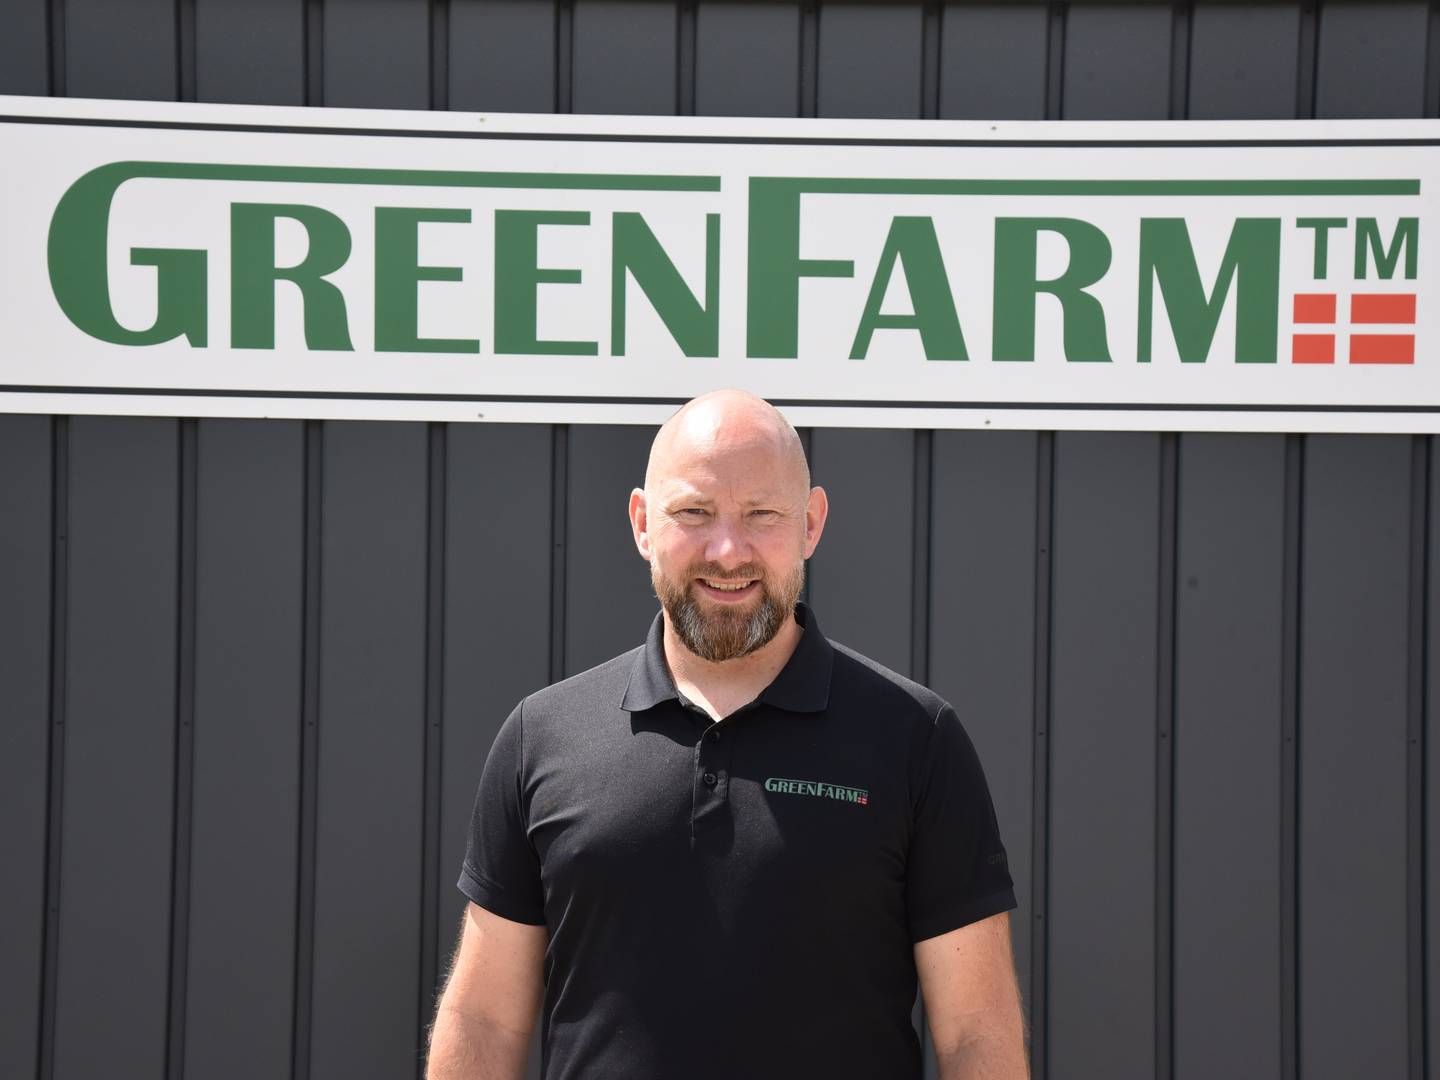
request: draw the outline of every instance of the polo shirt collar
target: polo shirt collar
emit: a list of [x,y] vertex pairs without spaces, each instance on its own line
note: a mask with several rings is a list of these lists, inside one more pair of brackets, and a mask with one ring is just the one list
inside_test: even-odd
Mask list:
[[[794,652],[776,677],[757,697],[757,701],[792,712],[821,712],[828,706],[833,649],[822,633],[813,612],[803,603],[797,603],[795,615],[804,630]],[[680,700],[665,659],[663,639],[664,626],[663,613],[657,613],[644,644],[635,657],[620,708],[629,712],[645,711],[667,700]]]

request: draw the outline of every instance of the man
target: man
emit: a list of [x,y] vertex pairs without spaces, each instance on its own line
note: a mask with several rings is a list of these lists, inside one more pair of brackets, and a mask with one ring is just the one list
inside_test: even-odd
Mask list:
[[975,753],[952,709],[929,691],[824,638],[813,613],[798,602],[805,564],[824,531],[828,505],[824,490],[811,486],[801,442],[778,411],[748,393],[721,391],[692,400],[662,427],[653,445],[643,488],[631,493],[628,515],[662,608],[643,647],[526,698],[504,724],[483,770],[460,888],[470,898],[451,975],[438,1009],[430,1051],[430,1080],[519,1078],[543,994],[543,1055],[546,1080],[581,1078],[918,1078],[921,1054],[909,1019],[918,976],[943,1078],[1019,1080],[1027,1075],[1006,913],[1015,903],[987,789]]

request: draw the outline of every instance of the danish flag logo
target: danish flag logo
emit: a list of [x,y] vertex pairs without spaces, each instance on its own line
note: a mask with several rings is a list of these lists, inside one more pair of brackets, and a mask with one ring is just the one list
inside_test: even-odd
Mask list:
[[1337,340],[1342,334],[1347,338],[1348,352],[1345,360],[1350,364],[1413,364],[1415,355],[1416,293],[1356,293],[1348,297],[1348,328],[1337,327],[1337,310],[1342,296],[1335,293],[1303,293],[1294,296],[1293,320],[1297,328],[1304,326],[1308,330],[1293,334],[1292,362],[1296,364],[1333,364],[1337,362]]

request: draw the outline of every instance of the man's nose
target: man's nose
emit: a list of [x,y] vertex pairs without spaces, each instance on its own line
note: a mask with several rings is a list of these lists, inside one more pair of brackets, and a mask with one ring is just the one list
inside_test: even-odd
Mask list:
[[722,518],[716,522],[708,539],[706,554],[708,560],[728,568],[740,565],[750,560],[750,551],[748,541],[740,524]]

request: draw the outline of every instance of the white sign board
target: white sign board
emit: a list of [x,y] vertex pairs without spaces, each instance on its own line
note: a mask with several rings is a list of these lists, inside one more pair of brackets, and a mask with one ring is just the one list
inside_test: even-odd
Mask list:
[[1440,275],[1440,122],[1010,123],[571,117],[159,104],[0,97],[0,411],[576,422],[656,422],[689,396],[721,386],[744,386],[782,405],[796,422],[810,425],[1440,432],[1440,310],[1427,300]]

